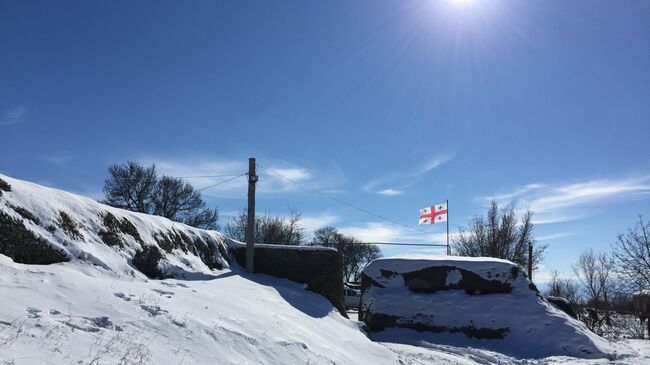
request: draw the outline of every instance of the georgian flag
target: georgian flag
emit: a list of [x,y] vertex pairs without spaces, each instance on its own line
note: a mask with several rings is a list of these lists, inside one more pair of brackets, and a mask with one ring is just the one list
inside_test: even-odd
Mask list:
[[446,202],[432,206],[424,208],[420,210],[420,214],[419,225],[426,224],[433,224],[441,222],[446,222],[448,218],[448,212],[447,203]]

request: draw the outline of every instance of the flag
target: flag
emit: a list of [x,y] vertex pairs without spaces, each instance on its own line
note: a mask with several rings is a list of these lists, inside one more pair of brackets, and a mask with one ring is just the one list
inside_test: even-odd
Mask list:
[[424,208],[420,210],[420,215],[419,224],[433,224],[441,222],[446,222],[448,218],[448,212],[447,203],[445,202],[433,206]]

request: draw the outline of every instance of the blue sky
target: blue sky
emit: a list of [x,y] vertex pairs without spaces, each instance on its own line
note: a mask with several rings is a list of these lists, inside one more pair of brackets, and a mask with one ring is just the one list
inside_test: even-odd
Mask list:
[[[0,10],[0,173],[99,198],[107,164],[131,159],[157,163],[160,171],[177,176],[239,173],[247,170],[247,157],[256,156],[261,165],[301,181],[301,187],[262,170],[258,198],[258,210],[285,214],[290,206],[303,212],[308,230],[328,223],[367,240],[410,242],[438,242],[444,238],[445,225],[416,226],[419,208],[449,199],[452,231],[486,209],[489,199],[535,210],[537,239],[550,244],[544,268],[565,271],[585,248],[606,249],[639,214],[650,216],[650,9],[649,1],[511,1],[459,0],[375,1],[109,1],[2,1]],[[205,191],[206,199],[222,211],[224,219],[245,206],[246,182],[242,179]],[[408,225],[408,229],[365,214],[308,191],[307,186]],[[221,179],[194,179],[196,187],[207,186]],[[385,255],[423,251],[385,248]]]

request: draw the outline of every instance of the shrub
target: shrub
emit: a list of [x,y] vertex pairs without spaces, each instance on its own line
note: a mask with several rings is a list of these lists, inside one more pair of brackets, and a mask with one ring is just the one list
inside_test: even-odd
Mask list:
[[39,219],[27,209],[17,206],[11,206],[11,208],[24,218],[29,220],[36,224],[40,223],[39,222]]
[[48,264],[69,261],[66,254],[52,247],[44,240],[36,236],[24,226],[23,222],[0,211],[0,253],[12,258],[15,262],[27,264]]
[[135,267],[144,274],[150,278],[163,278],[163,275],[158,265],[163,256],[159,249],[154,246],[144,246],[141,250],[137,251],[134,256],[132,262]]
[[103,216],[103,223],[105,228],[98,233],[103,242],[109,246],[113,246],[124,247],[124,243],[118,234],[123,233],[132,236],[136,241],[142,244],[143,241],[136,227],[126,218],[119,220],[112,214],[107,211]]
[[2,179],[0,179],[0,196],[2,196],[3,191],[8,192],[12,191],[11,190],[11,185],[4,180]]
[[79,230],[77,223],[64,211],[60,211],[59,214],[60,218],[59,219],[59,225],[71,238],[78,239],[83,239],[83,236]]

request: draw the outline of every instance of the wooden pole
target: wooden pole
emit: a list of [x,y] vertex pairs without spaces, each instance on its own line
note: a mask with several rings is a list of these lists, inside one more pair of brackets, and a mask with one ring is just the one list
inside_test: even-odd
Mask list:
[[249,158],[248,187],[248,200],[246,236],[246,270],[252,274],[254,271],[254,262],[255,224],[255,196],[256,182],[258,181],[258,177],[256,174],[256,162],[255,158]]

